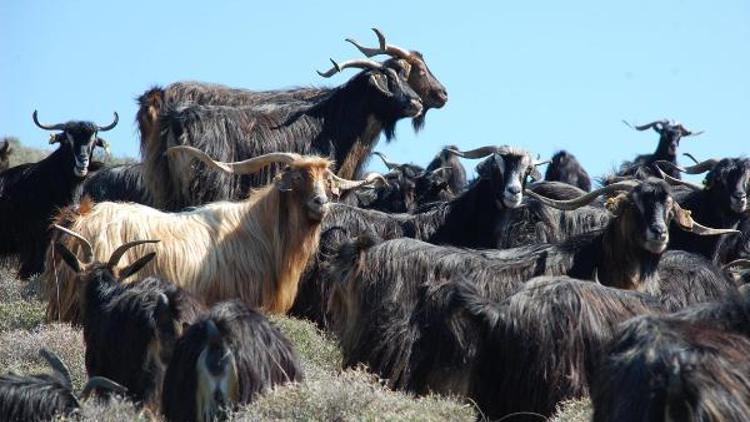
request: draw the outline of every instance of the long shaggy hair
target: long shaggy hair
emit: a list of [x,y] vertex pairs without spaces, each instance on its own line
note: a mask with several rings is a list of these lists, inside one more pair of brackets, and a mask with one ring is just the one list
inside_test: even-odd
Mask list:
[[76,411],[81,406],[71,387],[58,373],[22,376],[13,373],[0,376],[0,419],[7,421],[32,421],[53,420],[56,416],[69,415]]
[[660,303],[646,294],[605,287],[595,283],[562,277],[541,277],[527,281],[519,291],[502,301],[489,300],[481,295],[471,283],[461,282],[456,284],[458,300],[472,314],[478,316],[483,327],[481,338],[485,339],[480,350],[471,394],[487,417],[493,419],[519,412],[532,412],[548,416],[552,414],[560,401],[588,395],[588,385],[595,363],[604,347],[613,336],[616,325],[636,315],[660,312]]
[[110,167],[104,167],[90,175],[81,186],[81,191],[76,197],[81,198],[87,196],[96,202],[102,202],[106,201],[115,202],[132,202],[150,206],[153,206],[153,200],[147,186],[145,185],[142,174],[142,163],[135,164],[127,164]]
[[174,421],[203,421],[219,415],[237,405],[251,402],[257,394],[284,383],[302,381],[303,374],[295,352],[289,340],[263,316],[237,301],[219,303],[205,317],[189,327],[177,343],[165,377],[162,409],[167,419]]
[[643,316],[625,323],[597,366],[597,374],[590,387],[594,410],[593,421],[622,421],[709,420],[714,421],[750,419],[750,361],[746,358],[750,352],[750,340],[746,337],[703,323],[682,320],[673,316],[667,317]]
[[[350,180],[359,174],[382,131],[388,141],[394,137],[396,121],[407,116],[406,105],[420,99],[400,77],[376,70],[359,72],[341,87],[315,89],[310,92],[302,89],[299,96],[269,93],[266,100],[240,106],[241,100],[224,105],[210,105],[171,101],[156,87],[142,96],[138,120],[141,127],[141,152],[144,163],[144,176],[159,208],[175,210],[219,200],[241,198],[250,186],[259,187],[269,180],[262,175],[231,180],[214,173],[186,172],[184,160],[170,160],[162,155],[167,148],[177,145],[189,145],[202,150],[220,161],[236,161],[278,151],[306,154],[313,153],[331,157],[337,164],[337,175]],[[393,95],[388,97],[374,87],[369,79],[376,75],[385,77]],[[269,177],[276,173],[273,168],[268,170]]]
[[591,190],[591,180],[588,174],[578,161],[574,155],[564,150],[560,150],[554,155],[550,164],[547,168],[545,175],[545,180],[562,182],[579,188],[587,192]]
[[[208,304],[231,298],[239,298],[249,305],[268,312],[283,313],[290,308],[296,295],[299,277],[318,244],[320,222],[309,217],[305,208],[306,192],[283,191],[274,183],[259,190],[242,202],[219,202],[179,213],[166,213],[139,204],[106,202],[92,206],[84,202],[81,211],[65,210],[58,216],[58,223],[82,235],[92,243],[96,260],[106,260],[119,245],[139,239],[161,239],[156,258],[132,279],[137,280],[153,275],[172,281]],[[76,317],[78,307],[73,280],[75,273],[60,264],[57,257],[50,251],[43,279],[47,288],[49,301],[47,315],[52,319],[72,320]],[[292,163],[287,171],[302,174],[310,184],[324,179],[330,164],[328,160],[316,157],[303,157]],[[146,246],[138,246],[129,250],[122,259],[122,266],[147,253]],[[65,245],[74,253],[78,253],[79,244],[64,238]]]

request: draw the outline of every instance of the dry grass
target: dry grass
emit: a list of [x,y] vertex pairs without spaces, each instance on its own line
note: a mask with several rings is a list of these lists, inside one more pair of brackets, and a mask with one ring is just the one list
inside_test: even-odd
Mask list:
[[[395,420],[422,420],[426,421],[459,420],[476,421],[476,413],[472,406],[457,400],[436,396],[417,398],[411,395],[389,390],[374,376],[361,369],[340,372],[341,352],[334,340],[307,321],[284,317],[274,316],[271,320],[293,343],[302,362],[306,377],[305,382],[277,388],[259,397],[257,401],[234,412],[231,420],[338,420],[342,421]],[[49,324],[44,322],[44,305],[39,299],[39,287],[36,281],[25,282],[15,279],[10,271],[0,268],[0,372],[37,373],[51,371],[37,352],[43,346],[57,353],[70,369],[76,390],[80,390],[86,378],[82,332],[66,324]],[[153,415],[140,411],[127,401],[115,399],[107,402],[87,401],[75,419],[103,421],[144,420],[158,419]]]
[[589,398],[583,398],[581,399],[564,401],[558,404],[555,415],[550,420],[550,422],[585,422],[590,421],[593,413],[593,410],[591,406],[591,402]]
[[[10,156],[10,166],[12,167],[21,164],[37,162],[50,154],[56,148],[52,147],[42,149],[24,146],[17,137],[3,137],[0,142],[7,141],[11,143],[12,152]],[[98,147],[95,151],[94,158],[99,161],[103,161],[109,165],[114,165],[135,163],[136,159],[129,157],[122,157],[108,156]]]

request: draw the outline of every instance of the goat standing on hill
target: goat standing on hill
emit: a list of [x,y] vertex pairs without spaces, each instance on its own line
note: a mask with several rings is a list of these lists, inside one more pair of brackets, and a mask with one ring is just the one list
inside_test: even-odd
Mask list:
[[50,136],[50,144],[59,144],[58,149],[39,162],[19,165],[0,173],[0,258],[18,254],[20,261],[19,277],[27,278],[34,274],[41,273],[44,268],[44,255],[50,239],[49,223],[57,209],[70,205],[73,200],[77,189],[94,165],[91,160],[95,147],[105,147],[105,141],[98,137],[98,133],[113,129],[118,122],[118,114],[110,125],[102,127],[90,122],[74,121],[52,125],[42,125],[37,118],[37,111],[33,112],[34,123],[41,129],[53,131],[61,131]]
[[[60,224],[91,240],[96,259],[105,260],[119,245],[139,239],[156,238],[161,240],[156,258],[137,275],[136,279],[157,275],[175,283],[209,304],[238,297],[250,306],[262,309],[267,312],[284,313],[290,308],[297,292],[299,278],[309,258],[317,249],[321,221],[327,213],[331,194],[361,186],[369,181],[354,182],[339,178],[332,173],[330,160],[318,157],[307,157],[289,153],[273,153],[236,163],[217,162],[201,151],[190,147],[176,147],[169,151],[170,155],[184,154],[198,159],[215,169],[237,175],[252,173],[277,162],[286,166],[271,184],[255,192],[247,199],[237,202],[219,202],[178,213],[167,213],[137,204],[119,203],[82,204],[78,210],[64,210],[58,218]],[[51,261],[58,259],[51,254],[44,277],[49,294],[48,317],[69,320],[75,317],[77,303],[73,282],[75,273]],[[143,247],[136,247],[122,258],[125,266],[144,254]],[[61,286],[60,303],[53,295],[57,282]],[[76,253],[80,247],[66,243],[67,248]]]

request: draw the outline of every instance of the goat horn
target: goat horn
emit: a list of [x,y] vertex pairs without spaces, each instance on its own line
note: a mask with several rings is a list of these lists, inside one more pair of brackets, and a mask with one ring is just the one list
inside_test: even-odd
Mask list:
[[[636,126],[632,125],[628,122],[625,119],[621,121],[629,127],[635,130],[642,131],[646,130],[657,125],[662,125],[662,127],[668,123],[666,120],[658,120],[644,125]],[[656,128],[658,129],[656,130],[662,130],[660,129]]]
[[371,28],[378,38],[379,43],[379,47],[375,48],[370,48],[364,47],[354,40],[348,37],[346,41],[352,44],[364,54],[368,57],[371,57],[380,54],[387,54],[396,58],[409,59],[413,56],[411,52],[403,48],[391,44],[387,44],[384,34],[377,28]]
[[533,163],[534,166],[538,166],[548,164],[552,163],[551,162],[551,160],[538,160]]
[[683,209],[676,203],[674,203],[673,208],[675,212],[675,221],[681,229],[701,236],[710,236],[728,234],[738,234],[742,232],[735,229],[718,229],[704,226],[698,223],[692,218],[690,210]]
[[196,148],[188,146],[176,146],[168,149],[166,153],[172,155],[182,152],[193,157],[214,168],[227,173],[241,175],[254,173],[273,163],[277,163],[290,164],[301,157],[298,154],[277,152],[267,154],[242,161],[229,163],[217,161],[213,159],[204,152]]
[[445,149],[450,153],[457,156],[470,159],[480,159],[495,153],[499,154],[503,154],[508,151],[507,147],[503,146],[484,146],[472,150],[466,151],[462,151],[451,149]]
[[72,380],[70,372],[68,368],[60,358],[53,352],[45,348],[39,349],[39,354],[44,358],[53,369],[56,372],[63,376],[65,383],[68,388],[72,388]]
[[663,171],[659,165],[661,163],[668,163],[672,166],[674,164],[661,160],[654,164],[659,173],[661,178],[668,182],[671,186],[685,186],[693,190],[698,191],[703,191],[704,187],[691,182],[686,181],[674,178],[670,176]]
[[739,267],[742,270],[746,269],[750,269],[750,259],[738,259],[724,265],[722,268],[725,270],[730,270],[735,267]]
[[625,181],[614,183],[572,199],[566,200],[557,200],[545,197],[536,193],[529,189],[525,190],[525,194],[537,200],[545,205],[558,209],[565,210],[573,210],[589,204],[599,196],[609,194],[618,191],[630,191],[641,183],[634,180],[632,181]]
[[698,164],[699,162],[692,154],[688,153],[683,153],[683,156],[685,156],[692,160],[695,163],[693,164]]
[[84,262],[89,263],[93,260],[93,249],[91,243],[83,236],[73,231],[54,223],[53,227],[58,230],[63,232],[73,237],[79,241],[83,250],[84,258]]
[[399,164],[389,160],[385,155],[385,154],[378,152],[373,152],[373,154],[378,156],[383,162],[390,171],[401,166]]
[[316,71],[320,76],[328,78],[341,71],[347,68],[374,69],[382,69],[383,65],[376,61],[369,59],[363,58],[358,59],[354,59],[346,61],[342,63],[338,63],[332,59],[330,59],[333,64],[333,67],[327,71],[324,72]]
[[385,186],[388,186],[386,179],[381,175],[377,173],[373,173],[366,176],[364,180],[357,180],[359,181],[349,180],[345,179],[338,176],[333,172],[329,172],[330,176],[336,181],[340,190],[349,190],[357,188],[362,186],[368,184],[375,182],[376,180],[380,180]]
[[100,132],[104,132],[112,129],[118,124],[119,120],[119,116],[117,112],[114,112],[114,120],[113,122],[106,126],[97,126],[98,131]]
[[443,167],[439,167],[435,169],[430,171],[431,174],[436,174],[448,171],[448,170],[452,170],[452,166],[447,166]]
[[717,159],[707,159],[692,166],[684,167],[677,166],[676,164],[666,160],[659,160],[655,163],[660,164],[664,164],[676,169],[682,173],[694,175],[695,174],[700,174],[709,171],[718,164],[719,160]]
[[84,387],[80,395],[80,397],[85,399],[89,397],[92,391],[97,388],[100,388],[112,391],[123,395],[127,392],[127,388],[107,378],[99,376],[96,376],[91,378]]
[[39,128],[47,130],[63,130],[65,129],[65,125],[64,123],[60,123],[53,125],[44,125],[39,122],[37,115],[37,110],[34,110],[32,117],[34,122]]
[[118,247],[111,255],[107,265],[110,269],[116,267],[122,257],[127,251],[133,247],[143,244],[150,243],[159,243],[161,240],[138,240],[134,241],[128,242]]

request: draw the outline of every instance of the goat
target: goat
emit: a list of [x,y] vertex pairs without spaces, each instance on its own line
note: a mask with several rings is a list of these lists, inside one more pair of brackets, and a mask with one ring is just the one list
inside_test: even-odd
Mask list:
[[491,419],[518,413],[517,418],[529,412],[550,416],[560,401],[588,395],[588,382],[600,354],[615,332],[616,325],[634,316],[661,312],[661,305],[647,294],[605,287],[595,283],[562,277],[539,277],[526,282],[521,289],[505,300],[497,301],[489,300],[479,293],[473,284],[461,280],[454,283],[460,307],[478,318],[481,342],[470,395],[475,400],[485,416]]
[[[708,170],[703,186],[673,178],[666,174],[662,176],[671,183],[689,187],[692,191],[680,199],[680,204],[692,211],[695,218],[713,227],[724,228],[736,228],[748,209],[747,196],[750,189],[750,159],[740,158],[725,158],[721,160],[708,160],[685,169],[672,165],[666,162],[656,164],[666,164],[680,172],[691,174],[701,173]],[[719,245],[723,243],[721,238],[701,238],[685,233],[677,233],[674,229],[673,240],[670,246],[675,249],[679,249],[697,253],[716,261],[719,250]],[[723,265],[737,257],[726,257],[727,261],[715,262]]]
[[20,263],[19,274],[20,278],[27,278],[43,271],[45,249],[49,243],[50,234],[48,229],[49,221],[57,209],[68,205],[73,201],[76,190],[90,170],[99,165],[90,161],[95,147],[105,147],[105,141],[98,137],[98,132],[103,132],[114,128],[119,120],[116,112],[114,122],[109,125],[102,127],[90,122],[76,121],[51,125],[42,125],[37,118],[37,111],[33,112],[34,123],[41,129],[61,132],[50,135],[50,144],[59,144],[59,148],[39,162],[19,165],[3,171],[0,176],[0,258],[18,254]]
[[10,155],[12,154],[13,150],[9,141],[5,139],[0,147],[0,173],[10,167]]
[[439,154],[437,154],[424,170],[428,172],[433,172],[438,169],[443,168],[450,169],[449,173],[449,178],[447,182],[448,187],[453,195],[457,195],[465,190],[467,183],[465,168],[456,155],[450,152],[460,150],[456,145],[448,145],[443,148]]
[[[676,165],[677,163],[676,156],[680,141],[683,137],[687,137],[700,135],[704,131],[693,132],[685,128],[681,123],[664,119],[639,126],[632,126],[628,122],[622,121],[628,126],[636,130],[643,131],[650,128],[657,132],[660,136],[658,146],[653,154],[638,155],[633,161],[626,161],[620,167],[617,176],[627,176],[652,177],[659,176],[660,171],[655,164],[658,161],[668,161]],[[680,178],[680,174],[675,170],[670,170],[668,174],[675,178]]]
[[86,399],[94,389],[98,388],[111,391],[123,395],[127,389],[114,382],[102,377],[91,377],[78,396],[73,390],[70,372],[67,367],[56,354],[46,349],[42,349],[38,352],[47,362],[52,369],[54,373],[23,376],[12,373],[0,376],[0,420],[12,422],[53,420],[59,417],[72,417],[81,406],[80,399]]
[[588,174],[578,161],[574,155],[564,150],[562,150],[554,154],[550,164],[547,168],[545,175],[545,180],[562,182],[577,187],[586,192],[591,191],[591,180]]
[[[160,238],[159,253],[150,265],[136,275],[136,280],[155,274],[172,281],[208,304],[231,298],[240,298],[249,305],[269,312],[284,313],[290,308],[296,294],[299,277],[307,262],[318,246],[320,223],[328,209],[329,195],[366,184],[368,180],[356,182],[339,178],[331,172],[329,160],[318,157],[305,157],[289,153],[274,153],[235,163],[216,162],[203,152],[191,147],[181,146],[168,150],[171,156],[183,153],[200,160],[215,169],[237,175],[252,173],[272,163],[282,163],[287,168],[269,185],[240,202],[219,202],[178,213],[165,213],[139,204],[106,202],[94,205],[84,203],[79,209],[65,209],[58,217],[58,223],[91,240],[97,259],[106,259],[118,245],[138,239]],[[56,269],[55,256],[50,256],[44,278],[50,299],[58,278],[62,290],[60,300],[49,300],[47,317],[68,320],[76,316],[76,300],[72,280],[75,274],[65,267]],[[123,256],[124,266],[134,262],[135,254]],[[71,251],[76,252],[78,245],[65,244]],[[142,248],[135,247],[132,251],[143,254]]]
[[715,326],[710,323],[689,321],[674,315],[664,317],[646,316],[636,318],[624,323],[598,364],[590,389],[594,409],[593,421],[725,420],[747,420],[750,416],[750,363],[747,358],[750,348],[750,338]]
[[55,243],[55,250],[77,275],[75,281],[78,290],[82,316],[84,340],[86,345],[85,363],[89,376],[104,376],[125,386],[133,400],[146,406],[158,406],[163,377],[177,338],[181,334],[183,327],[195,321],[203,310],[202,305],[181,289],[162,279],[151,277],[126,285],[120,284],[151,261],[155,255],[154,251],[123,267],[118,266],[120,259],[129,249],[142,244],[159,242],[154,240],[140,240],[126,243],[117,248],[106,263],[93,260],[94,253],[90,242],[82,236],[59,226],[54,227],[69,235],[81,245],[83,256],[82,261],[61,243]]
[[111,202],[133,202],[149,206],[153,206],[153,200],[143,179],[142,172],[142,163],[126,164],[109,167],[105,167],[91,174],[84,182],[81,187],[81,191],[78,195],[79,199],[85,196],[90,197],[93,201],[98,202],[110,201]]
[[223,418],[232,407],[250,402],[260,393],[283,383],[303,381],[303,372],[291,342],[261,314],[249,308],[238,300],[216,304],[208,315],[189,327],[177,343],[165,377],[162,410],[169,421],[210,421]]
[[[352,178],[359,174],[380,133],[384,132],[387,139],[393,139],[396,121],[405,117],[413,117],[422,113],[423,105],[419,96],[406,82],[406,68],[397,70],[369,59],[358,59],[339,64],[334,62],[334,68],[320,75],[330,76],[346,68],[360,68],[365,69],[340,87],[316,90],[315,94],[302,97],[282,97],[276,101],[241,107],[199,105],[185,106],[181,103],[167,103],[153,120],[158,121],[158,127],[148,122],[142,130],[141,150],[144,161],[144,175],[158,207],[174,210],[222,199],[238,199],[250,186],[257,187],[267,183],[267,177],[243,178],[230,183],[225,180],[210,180],[200,173],[185,181],[185,162],[173,162],[162,156],[167,147],[178,145],[188,145],[196,147],[222,160],[239,160],[271,152],[281,151],[329,156],[337,163],[337,175],[344,178]],[[268,177],[274,175],[274,169],[269,169]],[[141,114],[153,114],[153,110]]]

